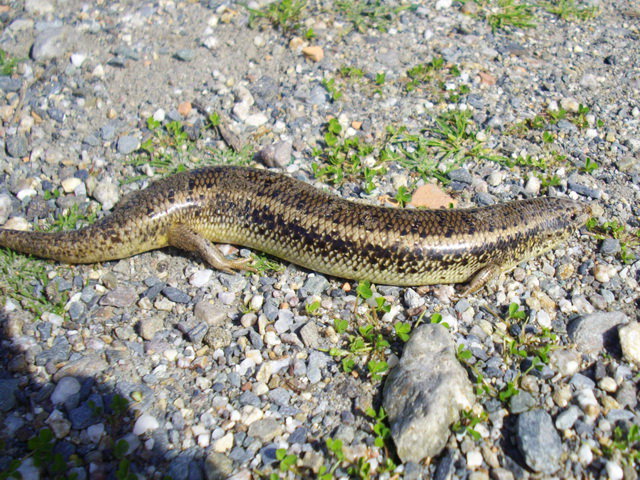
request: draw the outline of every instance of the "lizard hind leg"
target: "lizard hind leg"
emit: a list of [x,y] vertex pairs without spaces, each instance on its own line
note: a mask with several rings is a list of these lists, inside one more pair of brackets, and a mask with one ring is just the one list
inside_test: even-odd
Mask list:
[[256,271],[248,264],[251,260],[250,258],[234,259],[232,260],[225,258],[220,249],[208,240],[183,224],[177,224],[169,227],[168,238],[168,243],[172,246],[184,250],[192,252],[197,252],[206,263],[219,270],[230,273],[240,270]]
[[490,281],[498,276],[502,270],[501,265],[493,263],[484,267],[474,274],[466,285],[459,294],[459,297],[462,298],[468,295],[476,293],[486,285]]

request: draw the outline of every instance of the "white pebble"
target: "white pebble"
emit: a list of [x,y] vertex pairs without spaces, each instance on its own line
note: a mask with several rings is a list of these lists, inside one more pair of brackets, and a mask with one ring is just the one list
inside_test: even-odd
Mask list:
[[588,444],[584,444],[579,448],[578,453],[578,459],[581,464],[585,465],[589,465],[593,460],[593,454],[591,448]]
[[80,53],[73,53],[70,59],[73,66],[77,67],[81,67],[82,63],[83,64],[87,57],[87,55]]
[[476,469],[482,465],[483,459],[482,454],[478,451],[474,450],[468,452],[466,457],[467,463],[468,468],[472,469]]
[[599,387],[603,390],[610,393],[614,393],[617,389],[617,385],[615,381],[612,377],[608,376],[604,376],[599,382]]
[[198,445],[202,448],[206,448],[209,446],[210,442],[210,435],[208,434],[202,434],[197,437],[197,441]]
[[168,349],[163,352],[165,359],[172,362],[176,360],[178,354],[177,350],[173,349]]
[[616,272],[615,267],[607,264],[599,264],[594,267],[594,276],[597,281],[603,283],[608,283],[615,274]]
[[70,177],[63,180],[62,179],[61,185],[65,193],[72,193],[82,182],[82,180],[76,177]]
[[203,287],[208,284],[212,276],[213,272],[211,269],[202,269],[192,274],[189,280],[190,285],[198,288]]
[[234,440],[234,436],[232,432],[230,432],[218,439],[213,443],[213,451],[220,453],[230,450],[233,446]]
[[616,463],[610,460],[606,462],[605,467],[609,480],[622,480],[624,476],[624,473],[621,467]]
[[264,338],[265,343],[269,346],[273,346],[281,344],[281,342],[276,333],[272,331],[269,331],[265,333]]
[[151,415],[145,413],[140,416],[136,421],[132,432],[136,435],[141,435],[149,431],[155,430],[159,427],[159,423],[157,419]]
[[241,422],[247,426],[258,420],[263,419],[264,413],[260,409],[254,406],[250,405],[246,405],[242,410]]
[[532,195],[535,195],[539,193],[541,186],[541,182],[539,178],[538,180],[538,177],[531,175],[533,176],[530,176],[526,184],[525,188],[525,192]]
[[244,121],[244,123],[248,126],[256,128],[262,126],[268,122],[268,118],[263,112],[258,112],[259,113],[248,115]]
[[162,122],[165,120],[166,114],[165,110],[161,108],[160,108],[156,110],[153,115],[153,119],[157,122]]
[[57,383],[56,387],[51,395],[51,400],[54,405],[63,403],[72,396],[76,394],[80,391],[81,385],[79,381],[73,377],[64,377]]
[[110,210],[113,208],[120,198],[119,189],[115,184],[110,181],[101,181],[96,187],[94,191],[93,196],[102,206],[103,210]]
[[619,336],[624,358],[640,366],[640,322],[633,322],[619,329]]
[[102,437],[105,431],[105,427],[103,423],[97,423],[99,424],[92,425],[87,428],[87,433],[89,440],[93,443],[98,443]]
[[20,190],[16,195],[17,198],[22,201],[26,198],[34,196],[38,193],[36,190],[32,188],[27,188]]

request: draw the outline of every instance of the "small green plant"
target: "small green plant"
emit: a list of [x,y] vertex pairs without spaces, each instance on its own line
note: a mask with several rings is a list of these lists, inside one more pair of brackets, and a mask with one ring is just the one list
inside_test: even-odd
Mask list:
[[589,231],[593,232],[598,240],[603,240],[608,237],[616,239],[620,241],[620,248],[619,257],[622,262],[626,264],[632,263],[636,260],[636,255],[633,250],[637,249],[640,244],[640,228],[634,232],[626,231],[625,225],[620,223],[615,220],[603,222],[601,225],[596,218],[590,218],[586,223],[586,227]]
[[296,455],[291,454],[287,454],[287,449],[276,449],[276,459],[280,462],[279,467],[280,471],[284,472],[288,471],[292,471],[296,465],[298,459]]
[[387,415],[382,406],[377,411],[372,408],[368,408],[365,413],[376,422],[373,427],[373,431],[376,436],[374,443],[377,447],[383,448],[390,441],[391,435],[391,431],[387,424]]
[[449,330],[450,326],[447,322],[443,322],[443,316],[439,313],[433,313],[430,318],[430,323],[435,324],[440,324]]
[[0,48],[0,76],[9,76],[13,74],[16,70],[19,62],[16,58],[12,57],[4,50]]
[[306,304],[305,306],[305,310],[307,314],[312,315],[317,315],[319,309],[321,305],[321,301],[314,301],[314,302]]
[[623,462],[629,466],[637,468],[640,467],[640,428],[637,424],[633,424],[626,429],[616,425],[611,439],[611,443],[602,449],[607,457],[612,458],[619,454]]
[[394,198],[399,203],[397,204],[401,207],[405,207],[411,200],[412,196],[411,194],[405,186],[400,186]]
[[513,0],[497,0],[497,2],[491,2],[490,10],[486,13],[485,18],[487,22],[493,31],[500,30],[509,30],[513,28],[532,28],[536,26],[535,19],[532,8],[529,4]]
[[508,317],[509,319],[518,320],[524,320],[526,317],[526,313],[524,310],[520,310],[520,306],[516,303],[511,303],[508,308]]
[[371,28],[385,32],[398,13],[411,7],[407,5],[392,6],[381,0],[338,0],[335,4],[338,12],[343,15],[353,28],[363,33]]
[[594,18],[600,12],[597,6],[578,5],[574,0],[555,0],[553,1],[545,1],[538,4],[548,12],[566,21],[574,20],[578,20],[582,21]]
[[509,381],[502,391],[499,392],[498,397],[500,401],[504,403],[508,401],[512,397],[519,393],[519,389],[515,386],[514,382]]
[[365,73],[362,69],[355,67],[344,65],[339,69],[340,76],[351,79],[358,79],[364,77]]
[[461,419],[453,424],[452,430],[457,433],[464,433],[468,435],[476,441],[480,441],[482,437],[475,427],[479,424],[488,420],[488,416],[487,412],[483,410],[480,414],[476,414],[471,410],[461,410]]
[[384,73],[377,73],[375,77],[375,84],[378,85],[382,85],[385,83],[386,79],[386,74]]
[[398,322],[394,324],[394,330],[397,337],[404,342],[406,342],[410,339],[411,326],[409,323],[403,322]]
[[336,82],[334,78],[328,79],[324,78],[321,83],[322,85],[327,91],[330,95],[332,101],[334,102],[338,100],[343,97],[343,92],[336,87]]
[[252,27],[257,19],[264,19],[270,22],[274,27],[278,28],[284,32],[289,33],[293,32],[299,29],[302,15],[307,5],[306,0],[281,0],[269,4],[266,9],[262,10],[248,8],[250,15],[249,23]]
[[95,222],[97,218],[97,210],[90,210],[86,213],[82,212],[78,204],[71,204],[73,205],[55,219],[44,231],[55,232],[73,230],[89,225]]
[[466,363],[466,361],[470,360],[473,356],[472,352],[463,344],[460,344],[457,349],[456,354],[456,356],[461,363]]
[[[53,281],[49,276],[49,270],[45,261],[35,259],[29,256],[23,255],[8,249],[0,248],[0,293],[3,298],[12,298],[21,304],[23,308],[40,317],[44,312],[49,312],[64,316],[68,296],[68,292],[58,292],[56,287],[54,295],[49,284]],[[58,275],[62,275],[68,270],[63,267],[55,267]],[[46,295],[42,292],[50,292]]]
[[364,182],[364,189],[366,193],[370,193],[375,189],[374,178],[387,172],[382,165],[383,160],[379,159],[374,160],[372,166],[365,164],[365,159],[372,155],[375,149],[373,145],[365,143],[357,137],[342,138],[342,128],[338,120],[334,118],[327,123],[324,139],[326,147],[322,149],[314,149],[313,155],[319,160],[311,165],[315,177],[321,180],[340,185],[346,180],[354,181],[360,179]]
[[542,135],[543,142],[549,144],[554,143],[555,139],[554,135],[552,132],[548,131],[544,131]]
[[257,253],[253,252],[252,255],[254,260],[251,267],[255,268],[258,274],[263,275],[268,272],[274,272],[278,273],[285,270],[285,266],[277,260],[263,253]]
[[585,163],[581,170],[586,173],[592,174],[590,173],[592,173],[599,168],[599,164],[595,161],[587,157],[585,161]]

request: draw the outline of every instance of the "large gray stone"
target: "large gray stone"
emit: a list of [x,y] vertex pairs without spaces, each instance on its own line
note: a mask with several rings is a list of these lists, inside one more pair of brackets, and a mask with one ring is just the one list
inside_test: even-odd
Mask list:
[[548,413],[543,410],[538,409],[523,413],[518,417],[517,428],[517,442],[520,450],[524,457],[526,463],[533,471],[545,474],[554,474],[560,467],[560,462],[562,454],[562,443],[559,435],[553,425],[552,419]]
[[598,353],[605,349],[616,348],[618,341],[617,326],[628,323],[628,317],[622,312],[600,312],[602,311],[582,316],[572,321],[568,326],[568,333],[571,340],[576,343],[579,350],[584,353],[591,354]]
[[398,455],[403,462],[420,462],[423,458],[436,456],[445,447],[449,434],[450,425],[459,419],[459,410],[471,407],[474,401],[472,386],[465,370],[456,359],[454,342],[446,328],[438,324],[426,324],[415,330],[406,345],[402,358],[386,379],[383,395],[383,406],[388,416],[392,434]]

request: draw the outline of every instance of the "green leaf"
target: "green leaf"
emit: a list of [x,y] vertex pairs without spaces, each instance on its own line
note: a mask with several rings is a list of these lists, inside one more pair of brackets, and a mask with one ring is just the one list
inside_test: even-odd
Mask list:
[[334,323],[334,327],[335,331],[339,334],[345,333],[348,327],[348,321],[344,319],[336,318],[333,323]]
[[369,281],[361,281],[358,285],[356,290],[358,295],[362,298],[364,299],[368,299],[372,297],[373,293],[372,291],[371,284]]

